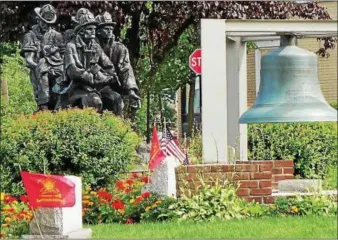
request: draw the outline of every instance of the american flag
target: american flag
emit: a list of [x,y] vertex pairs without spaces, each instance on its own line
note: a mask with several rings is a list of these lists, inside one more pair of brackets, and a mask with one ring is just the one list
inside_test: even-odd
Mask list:
[[162,137],[160,141],[161,149],[166,156],[172,156],[176,158],[182,163],[186,165],[187,163],[188,165],[188,160],[187,156],[181,149],[178,144],[177,140],[175,139],[174,138],[170,131],[166,126],[163,130],[163,132]]

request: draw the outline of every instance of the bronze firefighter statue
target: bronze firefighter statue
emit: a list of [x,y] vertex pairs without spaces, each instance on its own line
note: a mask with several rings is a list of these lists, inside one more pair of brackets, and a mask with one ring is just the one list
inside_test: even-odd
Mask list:
[[100,112],[106,110],[110,111],[117,115],[122,116],[124,106],[123,97],[128,95],[131,108],[140,109],[140,102],[139,91],[132,68],[130,64],[128,49],[122,44],[114,40],[113,30],[115,25],[110,14],[106,12],[96,17],[86,8],[82,8],[77,11],[76,16],[72,16],[72,29],[66,30],[63,36],[52,28],[57,19],[56,11],[52,5],[48,4],[34,10],[37,16],[37,23],[24,37],[21,53],[25,58],[30,71],[30,77],[34,92],[35,99],[38,106],[37,111],[48,110],[55,110],[72,107],[84,108],[89,107],[95,108]]

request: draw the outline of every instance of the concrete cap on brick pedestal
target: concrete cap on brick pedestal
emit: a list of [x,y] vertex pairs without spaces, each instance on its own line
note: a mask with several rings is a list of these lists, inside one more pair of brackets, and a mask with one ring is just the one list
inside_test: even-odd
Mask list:
[[279,192],[309,192],[320,191],[322,188],[322,180],[318,179],[294,179],[290,180],[282,180],[278,182],[278,188]]

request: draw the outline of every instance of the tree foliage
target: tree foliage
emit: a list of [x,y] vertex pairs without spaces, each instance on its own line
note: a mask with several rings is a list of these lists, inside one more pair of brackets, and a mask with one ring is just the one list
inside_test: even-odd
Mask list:
[[[177,45],[182,34],[192,25],[198,28],[199,22],[201,18],[232,19],[284,19],[297,17],[303,19],[331,19],[326,9],[320,6],[315,2],[306,3],[265,1],[217,1],[213,2],[191,1],[157,1],[152,2],[120,1],[81,1],[29,2],[23,1],[21,2],[0,2],[0,9],[2,16],[0,30],[0,36],[3,41],[16,41],[22,38],[23,35],[34,22],[34,8],[43,4],[50,3],[54,5],[58,12],[58,19],[56,27],[58,30],[63,31],[71,27],[71,16],[74,15],[79,8],[84,7],[88,8],[96,15],[106,11],[110,12],[117,23],[114,32],[117,38],[122,40],[127,46],[131,55],[133,66],[135,68],[139,60],[148,57],[150,66],[147,85],[152,87],[155,73],[168,55],[172,55],[172,51]],[[325,37],[323,47],[316,52],[322,56],[328,56],[327,49],[334,48],[336,39],[326,38]],[[142,47],[147,48],[146,52]]]
[[[167,89],[174,90],[190,81],[193,76],[187,65],[187,57],[195,46],[199,46],[199,23],[201,18],[230,19],[286,19],[290,18],[311,19],[331,19],[326,9],[315,2],[300,3],[283,1],[174,1],[60,1],[28,2],[23,1],[19,2],[0,2],[0,9],[1,13],[0,38],[4,41],[16,41],[21,39],[23,35],[34,23],[34,8],[50,2],[58,11],[58,20],[55,27],[61,32],[71,27],[71,17],[81,7],[89,8],[95,15],[106,11],[110,12],[117,24],[114,30],[116,38],[125,43],[130,52],[132,64],[137,73],[137,79],[141,87],[141,94],[144,99],[146,93],[163,92]],[[336,39],[330,38],[324,38],[322,47],[317,52],[321,57],[329,56],[327,49],[334,48]]]
[[[85,7],[90,9],[95,15],[106,11],[110,12],[117,23],[118,23],[114,33],[119,37],[124,26],[128,27],[126,34],[128,48],[135,58],[139,57],[140,45],[150,42],[154,48],[154,52],[153,57],[156,62],[163,60],[165,55],[171,48],[175,46],[181,34],[192,24],[198,24],[201,18],[248,19],[286,19],[292,17],[298,17],[302,19],[330,19],[328,12],[316,2],[300,3],[293,2],[259,1],[217,1],[213,2],[191,1],[165,1],[143,2],[121,1],[97,1],[93,2],[89,1],[37,2],[1,2],[0,7],[2,14],[0,29],[0,36],[3,41],[14,41],[20,38],[33,22],[34,18],[34,8],[43,4],[50,3],[54,5],[58,11],[58,28],[62,31],[70,26],[70,16],[75,14],[80,7]],[[333,44],[332,39],[325,42],[323,49],[332,48]],[[146,33],[147,31],[149,38],[142,38],[142,34]]]

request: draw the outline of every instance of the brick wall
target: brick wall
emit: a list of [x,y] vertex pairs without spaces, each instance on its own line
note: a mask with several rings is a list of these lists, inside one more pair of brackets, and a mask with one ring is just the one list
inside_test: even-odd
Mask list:
[[255,51],[251,49],[247,55],[247,102],[250,107],[254,102],[256,97],[256,92],[255,73]]
[[318,4],[321,6],[325,7],[327,10],[329,14],[332,19],[337,20],[338,12],[337,13],[338,7],[338,2],[332,1],[322,1]]
[[239,161],[234,164],[211,164],[195,165],[181,166],[176,169],[176,181],[177,195],[180,195],[182,187],[188,188],[193,192],[197,192],[202,183],[200,181],[201,178],[206,184],[214,185],[216,180],[223,180],[227,179],[235,184],[239,184],[239,188],[236,193],[249,201],[254,201],[262,203],[273,203],[272,190],[277,188],[278,181],[286,179],[293,179],[293,161],[288,161],[284,160],[282,161]]
[[238,161],[235,163],[240,164],[247,164],[251,165],[252,164],[259,165],[260,172],[271,171],[272,179],[272,189],[274,190],[278,188],[278,182],[282,180],[290,179],[294,179],[294,165],[293,161],[270,161],[266,160],[268,161]]

